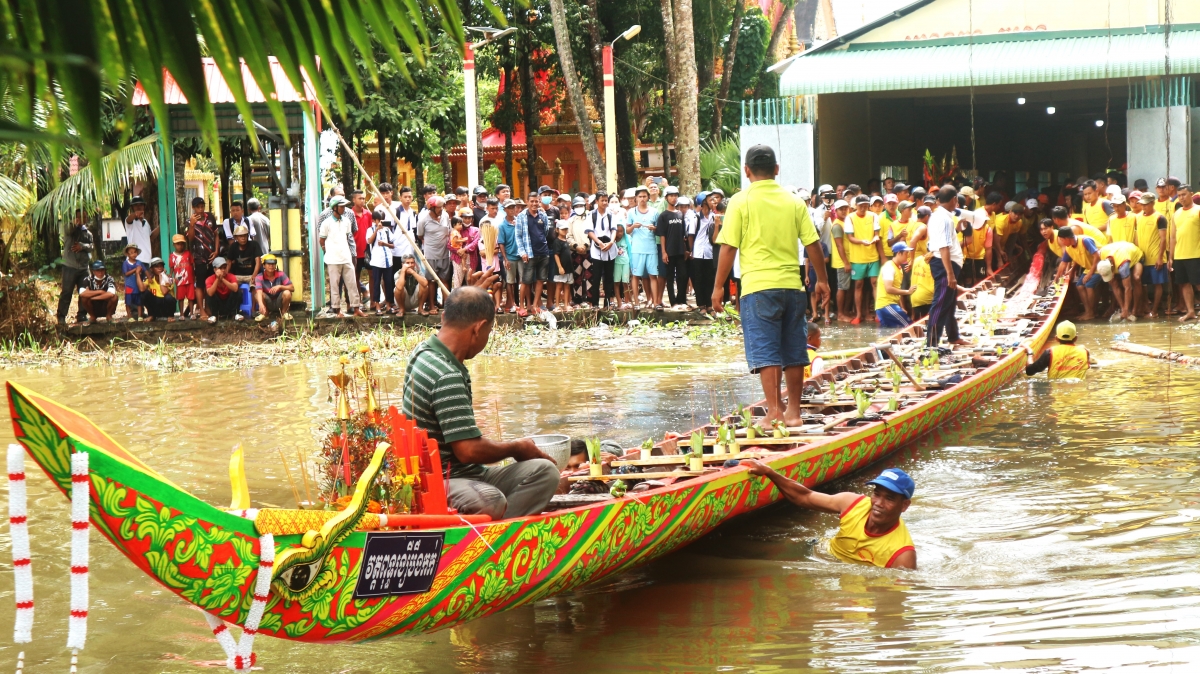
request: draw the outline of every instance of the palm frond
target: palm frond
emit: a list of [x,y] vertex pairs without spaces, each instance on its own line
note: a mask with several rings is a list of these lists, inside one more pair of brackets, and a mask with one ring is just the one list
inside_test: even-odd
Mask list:
[[155,145],[159,139],[157,134],[133,142],[80,169],[76,174],[63,181],[34,204],[29,213],[34,227],[43,230],[71,220],[75,212],[93,213],[106,210],[136,183],[157,177],[160,169]]
[[708,189],[719,188],[724,192],[726,196],[730,196],[741,189],[741,161],[739,143],[730,137],[720,141],[709,140],[701,144],[700,157],[700,167],[701,177],[706,183]]
[[27,212],[32,201],[32,196],[28,190],[19,183],[4,175],[0,175],[0,219],[13,218],[19,218]]
[[[405,47],[421,67],[431,40],[426,16],[439,16],[442,30],[462,49],[465,37],[458,3],[453,0],[191,0],[140,2],[135,0],[44,0],[28,2],[0,1],[0,88],[13,91],[17,118],[4,131],[6,138],[50,143],[52,147],[79,146],[94,164],[104,155],[100,101],[105,90],[132,92],[135,80],[141,83],[156,117],[167,120],[162,70],[168,70],[184,95],[208,148],[219,152],[216,115],[208,98],[201,58],[201,42],[224,77],[244,118],[251,119],[251,109],[245,95],[241,59],[264,95],[271,114],[285,130],[283,104],[276,99],[269,57],[276,56],[291,85],[300,92],[309,84],[321,106],[329,111],[331,99],[345,110],[341,75],[346,72],[360,98],[364,90],[357,74],[356,52],[365,46],[365,25],[394,60]],[[34,119],[38,109],[50,109],[48,123],[39,126]]]

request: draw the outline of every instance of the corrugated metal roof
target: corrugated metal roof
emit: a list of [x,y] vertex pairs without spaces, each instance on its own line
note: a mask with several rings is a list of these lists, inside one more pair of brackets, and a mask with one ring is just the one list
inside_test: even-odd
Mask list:
[[[1042,83],[1113,78],[1159,76],[1166,74],[1164,37],[1161,31],[1085,34],[1064,31],[1056,33],[1022,33],[997,39],[977,38],[971,43],[964,38],[877,44],[853,43],[846,48],[801,55],[783,71],[780,82],[781,95],[820,94]],[[1170,34],[1171,74],[1178,75],[1200,73],[1200,30],[1173,30]]]
[[[269,57],[270,64],[277,100],[283,102],[316,101],[315,94],[307,80],[305,81],[306,96],[302,96],[295,90],[283,69],[275,57]],[[212,58],[205,56],[202,60],[208,94],[211,104],[235,103],[233,93]],[[164,68],[163,73],[165,102],[169,105],[187,104],[187,100],[173,76]],[[249,103],[266,103],[266,98],[254,80],[244,60],[241,65],[246,98]],[[139,82],[134,89],[133,105],[149,105],[149,100]]]

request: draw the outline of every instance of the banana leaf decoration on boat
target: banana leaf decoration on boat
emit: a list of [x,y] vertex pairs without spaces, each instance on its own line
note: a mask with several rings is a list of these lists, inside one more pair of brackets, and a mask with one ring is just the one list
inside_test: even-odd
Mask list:
[[300,601],[335,585],[339,580],[336,570],[326,563],[329,552],[346,537],[355,530],[367,511],[368,503],[367,492],[378,476],[390,445],[381,442],[376,449],[369,465],[357,482],[353,496],[345,510],[325,523],[319,530],[311,530],[303,535],[300,545],[288,548],[277,553],[273,572],[273,588],[282,597],[288,600]]

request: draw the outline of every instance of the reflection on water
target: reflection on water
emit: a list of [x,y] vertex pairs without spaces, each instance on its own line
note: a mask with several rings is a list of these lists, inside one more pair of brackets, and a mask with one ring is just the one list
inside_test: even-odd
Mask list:
[[[902,574],[836,563],[817,544],[835,530],[835,518],[778,506],[731,523],[682,551],[613,579],[444,632],[355,645],[309,645],[260,638],[257,649],[268,672],[679,671],[923,672],[1003,669],[1040,672],[1200,672],[1200,565],[1200,483],[1196,482],[1198,421],[1192,409],[1200,388],[1200,371],[1109,350],[1107,338],[1128,329],[1134,342],[1200,353],[1200,333],[1157,324],[1082,326],[1081,337],[1103,364],[1089,381],[1071,384],[1018,380],[969,415],[905,450],[894,459],[917,479],[918,493],[906,521],[918,547],[920,572]],[[330,413],[323,365],[299,364],[242,371],[163,375],[132,370],[76,369],[8,370],[11,377],[101,420],[105,429],[178,484],[217,504],[230,498],[226,472],[228,448],[240,440],[247,447],[252,496],[259,503],[290,506],[291,494],[276,449],[293,456],[313,443],[316,426]],[[755,379],[716,371],[613,373],[611,353],[585,352],[517,360],[494,358],[474,364],[478,418],[484,432],[509,436],[549,431],[604,435],[628,444],[669,429],[683,430],[712,412],[758,397]],[[81,656],[84,671],[197,671],[221,655],[198,613],[148,579],[96,535],[93,542],[91,627],[88,648]],[[66,667],[68,513],[66,500],[37,475],[29,484],[37,619],[27,659],[31,671]],[[826,349],[865,343],[874,331],[827,330]],[[677,350],[620,353],[619,360],[690,360]],[[0,573],[0,606],[11,606],[11,573]],[[740,359],[738,348],[721,348],[705,356],[718,363]],[[868,477],[860,474],[837,487],[861,491]],[[0,635],[9,631],[12,609],[0,607]],[[9,559],[7,529],[0,536],[0,559]]]

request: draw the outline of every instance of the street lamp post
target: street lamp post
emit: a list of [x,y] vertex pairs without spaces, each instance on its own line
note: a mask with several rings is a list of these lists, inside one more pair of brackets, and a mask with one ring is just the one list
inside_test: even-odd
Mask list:
[[641,30],[640,25],[634,25],[621,34],[608,45],[604,46],[602,54],[603,62],[603,75],[605,122],[604,126],[605,138],[606,183],[610,192],[617,191],[617,151],[613,51],[614,43],[621,39],[629,40],[636,36]]
[[467,27],[468,30],[484,33],[486,38],[479,43],[466,42],[464,52],[464,89],[466,128],[467,184],[472,187],[481,184],[478,147],[479,137],[476,96],[475,61],[475,50],[512,33],[517,29],[512,27],[502,30],[483,27]]

